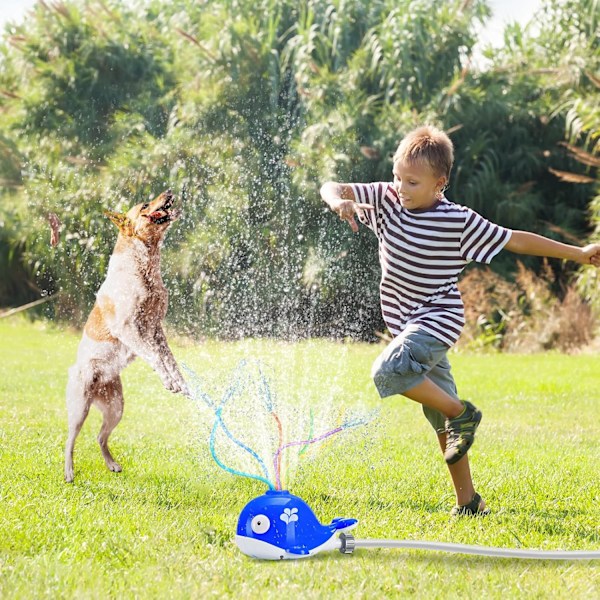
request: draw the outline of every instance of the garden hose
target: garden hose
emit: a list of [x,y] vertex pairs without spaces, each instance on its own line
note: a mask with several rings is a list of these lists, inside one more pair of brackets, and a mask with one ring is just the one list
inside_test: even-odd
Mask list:
[[511,549],[451,543],[444,543],[421,541],[407,541],[383,539],[356,539],[350,533],[341,533],[339,537],[340,543],[339,551],[344,554],[352,554],[356,548],[406,548],[410,549],[446,552],[494,557],[529,559],[550,560],[600,560],[600,551],[555,551],[533,550]]

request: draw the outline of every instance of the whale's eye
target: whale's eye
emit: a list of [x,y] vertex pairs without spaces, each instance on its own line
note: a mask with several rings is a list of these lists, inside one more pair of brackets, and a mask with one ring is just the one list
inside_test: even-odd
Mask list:
[[270,521],[268,517],[261,514],[262,515],[257,515],[252,519],[251,524],[252,531],[257,534],[263,534],[267,532],[270,528]]

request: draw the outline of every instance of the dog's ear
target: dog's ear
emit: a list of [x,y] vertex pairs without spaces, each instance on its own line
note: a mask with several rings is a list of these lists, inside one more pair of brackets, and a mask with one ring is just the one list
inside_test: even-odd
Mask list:
[[127,236],[132,236],[134,232],[133,224],[130,220],[125,213],[120,213],[112,211],[104,211],[105,216],[107,216],[118,228],[120,232]]

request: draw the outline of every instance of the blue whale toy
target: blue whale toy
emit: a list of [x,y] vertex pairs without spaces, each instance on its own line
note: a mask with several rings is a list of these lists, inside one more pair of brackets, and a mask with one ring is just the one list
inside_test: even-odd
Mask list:
[[268,490],[265,494],[250,501],[240,513],[235,541],[237,545],[243,553],[254,558],[274,560],[305,558],[324,550],[332,550],[340,547],[339,534],[348,531],[357,525],[358,521],[354,519],[334,518],[330,524],[325,525],[321,524],[309,506],[300,498],[285,491]]

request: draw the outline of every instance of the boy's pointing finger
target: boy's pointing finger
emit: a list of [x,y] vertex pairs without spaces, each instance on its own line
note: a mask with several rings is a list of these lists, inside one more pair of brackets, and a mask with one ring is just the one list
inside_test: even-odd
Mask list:
[[357,233],[358,231],[358,225],[352,216],[348,219],[344,219],[347,221],[351,228],[354,233]]
[[[361,223],[367,224],[367,219],[364,213],[365,210],[370,210],[370,211],[374,210],[374,206],[369,204],[363,203],[354,203],[353,207]],[[358,231],[358,227],[354,228],[353,226],[353,230],[355,233]]]

